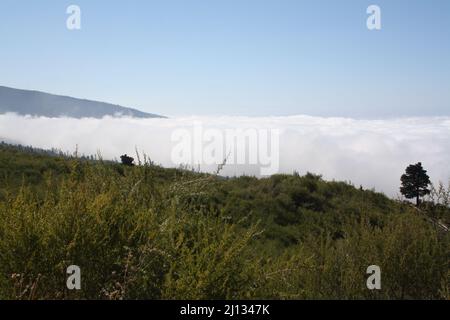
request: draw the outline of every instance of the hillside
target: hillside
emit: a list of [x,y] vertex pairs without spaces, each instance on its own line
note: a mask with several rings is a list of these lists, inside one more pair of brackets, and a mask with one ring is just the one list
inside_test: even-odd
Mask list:
[[[141,156],[142,166],[128,167],[90,157],[77,158],[49,151],[0,144],[0,298],[47,299],[253,299],[261,298],[288,299],[449,299],[449,234],[438,229],[408,204],[393,200],[373,191],[359,189],[342,182],[328,182],[315,175],[277,175],[263,179],[244,177],[230,179],[178,169],[165,169],[151,163],[147,157]],[[65,268],[72,264],[80,265],[83,276],[83,291],[68,291],[65,286]],[[380,266],[383,274],[383,291],[369,291],[366,286],[366,268],[374,264]]]
[[52,117],[63,117],[84,118],[88,117],[95,118],[101,118],[105,116],[113,116],[118,115],[140,118],[149,118],[162,117],[157,115],[143,112],[133,109],[107,103],[50,94],[42,92],[16,89],[0,86],[0,114],[11,112],[21,115],[26,115]]

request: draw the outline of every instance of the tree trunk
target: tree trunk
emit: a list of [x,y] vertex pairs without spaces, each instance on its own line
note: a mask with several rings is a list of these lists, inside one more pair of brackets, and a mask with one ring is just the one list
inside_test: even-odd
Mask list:
[[419,207],[420,203],[420,196],[419,187],[416,187],[416,207]]

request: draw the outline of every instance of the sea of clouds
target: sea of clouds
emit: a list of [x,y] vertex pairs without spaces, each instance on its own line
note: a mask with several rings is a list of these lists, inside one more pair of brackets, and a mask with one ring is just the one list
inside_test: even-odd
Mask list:
[[[13,114],[0,115],[0,140],[47,149],[55,148],[74,153],[77,147],[80,154],[96,154],[100,151],[104,159],[117,159],[123,154],[134,155],[136,147],[147,154],[155,162],[167,167],[178,166],[174,163],[172,153],[176,143],[172,138],[174,132],[181,129],[188,131],[200,123],[204,129],[230,130],[247,129],[278,130],[279,134],[279,173],[291,173],[295,170],[301,174],[308,172],[320,174],[327,180],[339,180],[348,181],[357,186],[361,185],[366,188],[373,188],[393,197],[398,196],[399,180],[408,164],[422,162],[433,182],[448,182],[450,177],[450,117],[414,118],[375,120],[359,120],[344,118],[330,118],[303,116],[271,117],[181,117],[169,119],[143,119],[106,117],[102,119],[91,119],[55,118],[20,116]],[[221,175],[259,175],[259,167],[251,165],[228,165],[221,171]],[[215,171],[217,166],[199,164],[202,171]]]

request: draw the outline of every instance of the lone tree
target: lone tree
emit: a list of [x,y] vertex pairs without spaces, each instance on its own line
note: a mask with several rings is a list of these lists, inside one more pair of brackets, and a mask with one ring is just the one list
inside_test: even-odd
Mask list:
[[134,166],[134,158],[130,157],[127,154],[120,156],[122,164],[128,166]]
[[416,199],[416,206],[420,206],[420,198],[431,193],[428,187],[431,182],[428,175],[427,176],[427,171],[423,169],[421,161],[414,165],[410,165],[406,168],[406,172],[401,178],[402,185],[400,189],[401,193],[408,199]]

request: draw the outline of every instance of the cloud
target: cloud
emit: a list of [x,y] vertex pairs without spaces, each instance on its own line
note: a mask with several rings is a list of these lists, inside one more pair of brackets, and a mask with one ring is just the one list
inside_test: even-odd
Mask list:
[[[350,181],[354,184],[382,191],[391,196],[397,196],[399,185],[399,179],[407,165],[421,161],[429,173],[433,181],[447,181],[450,177],[450,117],[393,119],[383,120],[360,120],[344,118],[327,118],[304,116],[274,117],[189,117],[169,119],[143,119],[106,117],[102,119],[88,119],[25,117],[12,114],[0,115],[0,139],[42,148],[55,148],[73,152],[77,146],[80,153],[96,154],[99,150],[105,159],[116,159],[124,153],[134,154],[135,147],[149,155],[153,161],[168,167],[176,166],[172,153],[177,142],[172,140],[173,132],[183,132],[193,137],[195,125],[200,124],[204,132],[214,130],[221,132],[228,130],[279,130],[279,163],[278,168],[280,173],[291,173],[295,170],[301,173],[311,172],[321,174],[328,180],[332,179]],[[221,175],[260,174],[260,166],[248,164],[226,165]],[[216,166],[202,163],[201,170],[214,171]]]

